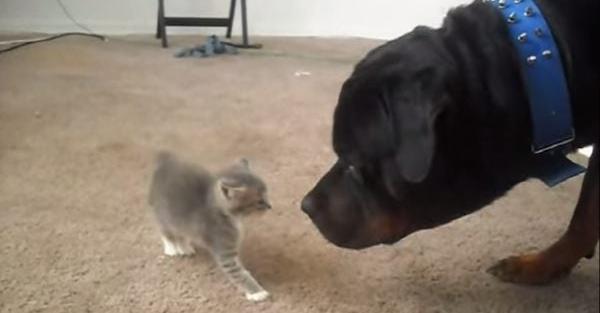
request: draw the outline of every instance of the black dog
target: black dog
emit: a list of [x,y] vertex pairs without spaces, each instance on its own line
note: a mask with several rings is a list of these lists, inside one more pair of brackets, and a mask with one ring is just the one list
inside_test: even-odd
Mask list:
[[[531,177],[536,156],[531,152],[532,132],[527,96],[521,76],[519,61],[508,34],[508,26],[498,9],[487,3],[477,1],[469,5],[451,10],[440,29],[420,27],[371,51],[357,66],[342,87],[334,117],[333,144],[338,160],[303,200],[302,207],[326,238],[340,247],[359,249],[382,243],[391,244],[418,230],[436,227],[482,208],[517,184]],[[598,124],[600,93],[598,37],[600,2],[595,0],[539,0],[538,5],[552,28],[563,58],[571,100],[576,137],[573,148],[599,143]],[[598,150],[594,149],[574,216],[567,232],[556,244],[541,253],[506,259],[492,268],[492,272],[504,280],[523,283],[547,283],[567,273],[582,257],[593,254],[599,235],[599,203]]]

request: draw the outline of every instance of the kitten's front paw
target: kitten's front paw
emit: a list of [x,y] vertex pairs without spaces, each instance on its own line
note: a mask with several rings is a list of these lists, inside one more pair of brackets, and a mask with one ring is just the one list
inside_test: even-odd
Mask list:
[[169,256],[173,256],[178,255],[178,253],[176,245],[171,241],[165,237],[162,237],[163,247],[164,248],[163,251],[165,255]]
[[170,256],[174,256],[178,255],[178,252],[174,245],[171,244],[167,245],[165,243],[164,248],[164,250],[163,251],[165,255]]
[[268,298],[269,297],[269,293],[268,292],[263,290],[255,293],[246,293],[246,298],[251,301],[255,302],[259,302],[264,300]]
[[181,243],[176,245],[176,249],[177,255],[187,256],[195,254],[195,250],[194,247],[188,244],[181,244]]

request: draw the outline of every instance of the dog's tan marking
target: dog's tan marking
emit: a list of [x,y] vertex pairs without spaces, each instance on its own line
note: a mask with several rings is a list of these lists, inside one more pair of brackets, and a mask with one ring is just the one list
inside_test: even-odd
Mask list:
[[542,252],[504,259],[489,269],[488,272],[505,281],[524,284],[546,284],[566,276],[577,263],[584,257],[590,257],[594,250],[599,238],[599,213],[600,209],[599,197],[600,189],[598,168],[598,146],[596,145],[592,154],[575,211],[567,231],[557,242]]

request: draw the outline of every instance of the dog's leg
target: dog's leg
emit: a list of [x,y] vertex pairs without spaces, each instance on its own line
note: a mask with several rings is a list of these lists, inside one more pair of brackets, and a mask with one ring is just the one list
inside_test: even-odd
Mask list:
[[592,255],[599,237],[599,195],[600,191],[599,176],[599,146],[595,145],[593,153],[589,161],[588,169],[585,175],[579,199],[573,216],[567,231],[556,243],[540,253],[511,257],[501,261],[487,271],[505,281],[524,284],[543,284],[551,282],[568,274],[581,258]]

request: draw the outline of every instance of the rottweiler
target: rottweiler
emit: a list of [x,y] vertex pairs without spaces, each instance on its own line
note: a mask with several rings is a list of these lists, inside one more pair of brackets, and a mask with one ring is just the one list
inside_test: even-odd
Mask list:
[[[482,0],[449,10],[440,28],[419,27],[370,51],[355,67],[349,78],[343,83],[334,115],[332,139],[337,161],[304,198],[300,205],[325,238],[337,246],[353,249],[360,249],[379,244],[391,244],[417,231],[436,227],[483,208],[521,182],[533,177],[538,155],[532,153],[532,124],[527,94],[522,75],[522,63],[510,38],[506,19],[497,7]],[[541,252],[506,258],[488,270],[502,280],[524,284],[542,284],[551,282],[565,275],[584,257],[592,256],[599,237],[598,127],[600,96],[598,32],[600,0],[536,0],[555,38],[563,65],[571,103],[573,126],[576,136],[570,145],[570,151],[589,145],[595,146],[569,228],[557,242]]]

